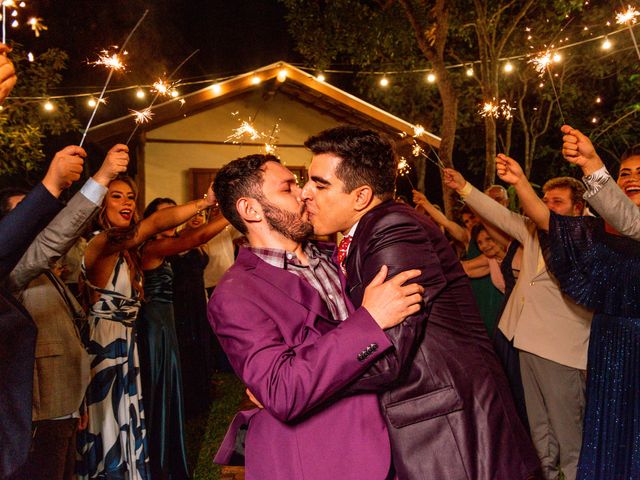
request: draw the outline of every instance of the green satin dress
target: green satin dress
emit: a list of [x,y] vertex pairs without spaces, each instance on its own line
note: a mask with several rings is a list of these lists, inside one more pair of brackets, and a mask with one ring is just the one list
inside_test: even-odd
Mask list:
[[[478,306],[479,312],[487,330],[489,337],[493,339],[498,321],[498,319],[504,299],[504,295],[493,285],[490,274],[480,278],[470,279],[472,290]],[[464,260],[469,260],[475,258],[481,254],[476,242],[471,240]]]
[[147,434],[152,476],[152,480],[180,480],[189,478],[184,437],[184,406],[179,349],[176,334],[172,298],[172,288],[173,274],[170,263],[165,260],[159,267],[144,272],[144,289],[145,299],[138,324],[138,337],[142,378],[143,402],[147,423]]

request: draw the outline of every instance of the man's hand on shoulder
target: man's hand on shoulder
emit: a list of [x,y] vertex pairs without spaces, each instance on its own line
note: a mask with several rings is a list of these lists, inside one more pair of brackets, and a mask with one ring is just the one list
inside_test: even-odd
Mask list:
[[380,327],[384,330],[396,326],[409,316],[419,312],[423,304],[424,287],[417,283],[404,284],[408,281],[417,277],[421,274],[420,270],[410,270],[402,272],[389,280],[385,281],[388,273],[387,265],[383,265],[378,273],[365,289],[362,305],[369,313]]

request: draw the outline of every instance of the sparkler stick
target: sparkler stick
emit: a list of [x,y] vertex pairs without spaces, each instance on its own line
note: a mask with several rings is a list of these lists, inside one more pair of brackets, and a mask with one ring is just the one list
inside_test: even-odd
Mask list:
[[530,62],[538,73],[540,77],[544,76],[545,72],[548,74],[555,98],[563,124],[566,124],[555,84],[550,68],[551,61],[558,61],[562,58],[556,54],[554,55],[549,49],[547,51],[534,57],[534,58],[528,61]]
[[561,106],[558,94],[556,88],[554,80],[548,65],[547,66],[547,70],[550,81],[555,97],[563,125],[566,124],[566,123]]
[[[79,146],[82,147],[84,142],[86,138],[87,133],[95,117],[97,111],[102,101],[109,84],[114,72],[115,68],[112,66],[103,88],[85,129],[82,136]],[[150,10],[146,10],[126,38],[119,51],[124,52],[126,46],[133,35],[147,15]],[[4,15],[3,20],[4,22]]]
[[[147,108],[141,112],[133,111],[136,123],[136,125],[125,143],[127,146],[132,139],[141,124],[149,122],[154,114],[151,109],[159,97],[164,92],[160,89],[156,89],[156,94]],[[199,49],[196,49],[178,65],[170,75],[166,82],[159,81],[155,83],[163,83],[163,85],[171,85],[169,83],[174,76],[191,58],[199,52]]]
[[6,5],[4,1],[2,1],[2,43],[6,45]]

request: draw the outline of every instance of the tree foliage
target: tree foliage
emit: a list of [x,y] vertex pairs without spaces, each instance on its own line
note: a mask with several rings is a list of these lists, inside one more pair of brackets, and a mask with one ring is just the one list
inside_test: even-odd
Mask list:
[[[18,81],[10,97],[6,100],[0,113],[0,175],[29,175],[42,169],[45,162],[45,158],[43,141],[47,135],[57,135],[79,129],[79,122],[74,118],[71,106],[65,100],[54,100],[54,110],[49,112],[43,109],[43,103],[53,89],[59,86],[62,80],[62,72],[65,68],[68,59],[66,53],[58,49],[48,49],[36,58],[34,62],[29,61],[26,53],[19,45],[15,45],[11,57],[16,69]],[[44,100],[27,100],[20,97],[40,97]]]

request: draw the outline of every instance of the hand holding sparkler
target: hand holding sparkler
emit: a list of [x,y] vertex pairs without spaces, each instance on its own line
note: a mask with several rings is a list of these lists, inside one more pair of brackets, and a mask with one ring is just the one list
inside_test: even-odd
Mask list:
[[0,44],[0,105],[12,90],[17,80],[13,64],[7,55],[11,50],[11,48],[4,44]]
[[527,181],[526,177],[521,167],[517,161],[503,154],[499,154],[496,158],[496,173],[501,180],[511,185],[517,185],[524,180]]
[[45,187],[53,196],[58,197],[67,188],[71,186],[73,182],[77,181],[80,177],[83,171],[84,159],[87,155],[84,149],[78,146],[68,146],[56,153],[42,182]]
[[584,175],[590,175],[604,166],[593,145],[589,138],[576,129],[568,125],[562,125],[561,130],[564,134],[562,152],[564,158],[569,162],[582,168]]
[[445,168],[442,173],[443,175],[444,184],[449,188],[458,191],[462,190],[466,186],[467,182],[464,178],[461,173],[453,169],[449,168]]
[[109,150],[100,168],[93,177],[96,182],[106,187],[114,179],[121,173],[126,173],[129,161],[129,150],[127,146],[122,144],[117,144]]

